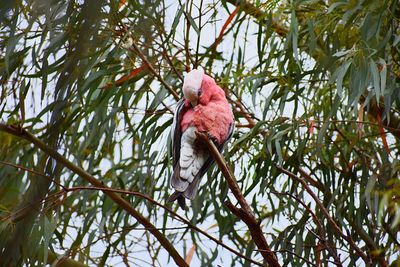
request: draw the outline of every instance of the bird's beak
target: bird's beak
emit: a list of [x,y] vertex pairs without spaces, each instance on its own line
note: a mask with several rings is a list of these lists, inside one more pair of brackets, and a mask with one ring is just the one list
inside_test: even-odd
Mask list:
[[201,88],[200,88],[196,90],[194,90],[196,89],[192,90],[192,94],[193,98],[192,98],[191,102],[190,102],[193,108],[198,104],[200,96],[202,92]]

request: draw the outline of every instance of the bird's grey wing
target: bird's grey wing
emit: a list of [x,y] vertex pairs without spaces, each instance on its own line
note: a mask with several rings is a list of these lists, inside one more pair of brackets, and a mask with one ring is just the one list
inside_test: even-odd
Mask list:
[[173,122],[171,130],[172,147],[173,167],[173,172],[171,178],[171,186],[180,193],[186,190],[189,184],[189,182],[180,178],[180,172],[181,168],[179,162],[180,158],[182,133],[180,125],[181,120],[183,115],[183,111],[185,100],[181,99],[177,104],[174,114]]
[[[203,176],[214,162],[215,161],[212,155],[209,155],[198,173],[193,180],[188,186],[184,193],[185,198],[193,199],[197,194],[198,189],[201,179]],[[215,145],[216,145],[219,152],[222,153],[226,144],[228,143],[232,136],[234,131],[234,123],[231,123],[230,127],[229,128],[228,135],[224,142],[221,144],[217,144],[213,141]]]
[[182,97],[182,99],[178,101],[174,114],[173,123],[171,129],[172,150],[173,164],[173,166],[174,170],[176,166],[179,161],[180,155],[181,140],[182,132],[180,126],[180,122],[182,118],[182,112],[184,105],[185,101]]

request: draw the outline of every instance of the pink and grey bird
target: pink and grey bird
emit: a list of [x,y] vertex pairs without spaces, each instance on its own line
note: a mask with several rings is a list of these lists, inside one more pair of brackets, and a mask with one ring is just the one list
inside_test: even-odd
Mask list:
[[183,87],[184,98],[179,101],[175,110],[171,136],[172,136],[173,168],[173,173],[171,179],[171,184],[175,191],[170,197],[168,201],[173,201],[177,200],[183,210],[185,206],[185,197],[192,200],[196,195],[202,177],[210,167],[214,161],[205,144],[202,144],[197,138],[196,131],[207,133],[221,152],[232,135],[234,127],[234,120],[231,108],[226,98],[225,93],[215,82],[214,79],[207,75],[201,70],[194,69],[185,76]]

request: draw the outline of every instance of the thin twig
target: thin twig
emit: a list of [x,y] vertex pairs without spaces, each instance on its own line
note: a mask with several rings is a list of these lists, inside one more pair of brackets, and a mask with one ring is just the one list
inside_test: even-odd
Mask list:
[[[186,58],[186,63],[185,67],[187,73],[188,72],[190,71],[190,56],[191,58],[190,51],[189,43],[190,25],[191,27],[190,21],[188,16],[191,16],[193,3],[192,2],[188,0],[186,3],[186,11],[188,11],[188,14],[186,14],[185,10],[184,12],[186,19],[185,39],[185,51],[186,55],[185,60]],[[190,9],[189,7],[190,5]]]
[[137,45],[133,39],[132,46],[133,52],[137,53],[137,55],[141,58],[144,63],[149,69],[157,78],[159,82],[165,86],[165,87],[171,94],[175,99],[175,100],[179,100],[179,96],[175,91],[161,76],[155,69],[153,65],[149,62],[147,58],[140,49]]
[[200,44],[201,32],[203,27],[202,26],[202,19],[203,13],[202,15],[203,0],[201,0],[200,3],[200,5],[198,9],[199,13],[198,22],[199,20],[198,24],[199,32],[197,37],[196,52],[195,57],[195,61],[194,68],[197,68],[199,64],[199,52]]
[[321,221],[319,219],[309,206],[304,203],[299,197],[291,194],[287,192],[283,193],[278,192],[274,191],[273,193],[281,195],[285,195],[290,197],[294,199],[299,203],[310,213],[320,232],[320,236],[317,236],[324,244],[333,257],[335,261],[335,265],[340,266],[342,266],[341,260],[336,251],[336,249],[333,249],[331,245],[325,238],[326,234],[326,233]]
[[[308,264],[308,265],[317,267],[317,265],[311,262],[305,258],[300,255],[298,255],[298,254],[287,249],[284,249],[280,250],[276,250],[273,252],[278,253],[286,253],[294,255],[294,256],[299,258],[300,259],[301,259]],[[260,251],[259,249],[258,251]]]
[[63,189],[65,189],[65,187],[61,184],[53,179],[47,175],[29,168],[15,164],[3,161],[0,160],[0,164],[1,164],[9,166],[26,171],[35,175],[37,175],[45,178],[51,181],[62,188]]
[[293,173],[287,170],[280,166],[276,165],[275,167],[281,172],[287,175],[291,178],[302,184],[303,187],[314,200],[316,204],[330,224],[335,232],[345,240],[347,241],[352,248],[363,260],[367,265],[370,265],[370,261],[367,255],[356,245],[354,241],[351,237],[350,235],[345,235],[330,215],[328,211],[308,185],[305,180],[305,179],[297,176]]

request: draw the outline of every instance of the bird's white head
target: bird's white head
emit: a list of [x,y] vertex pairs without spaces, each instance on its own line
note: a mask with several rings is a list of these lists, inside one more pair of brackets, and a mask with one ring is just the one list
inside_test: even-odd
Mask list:
[[204,73],[203,69],[193,69],[193,70],[186,74],[185,79],[184,77],[183,91],[184,97],[191,103],[193,107],[197,105],[199,96],[201,95],[201,86],[203,78]]

